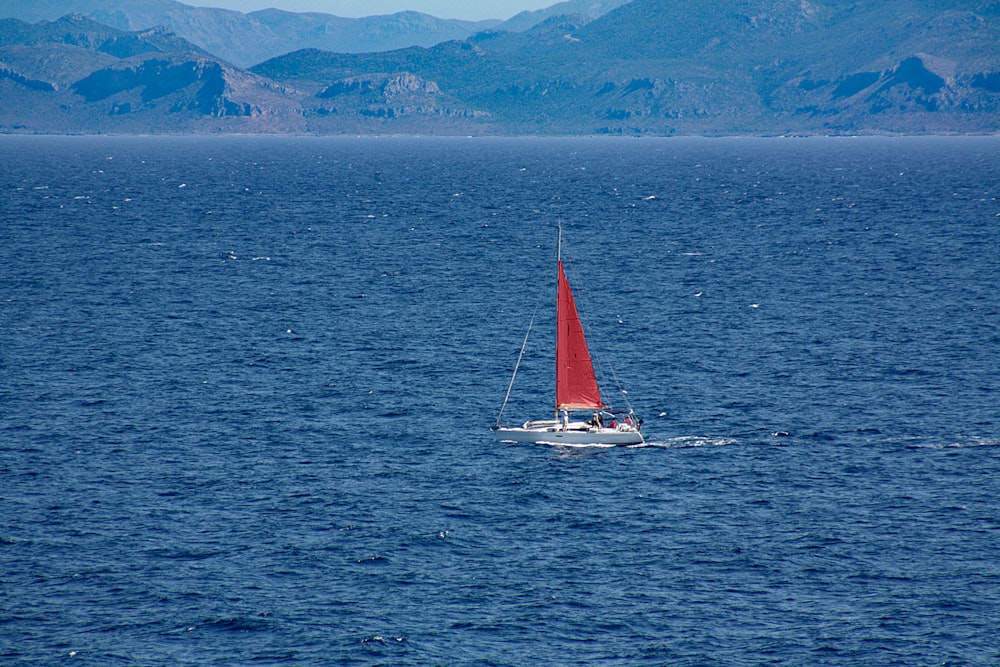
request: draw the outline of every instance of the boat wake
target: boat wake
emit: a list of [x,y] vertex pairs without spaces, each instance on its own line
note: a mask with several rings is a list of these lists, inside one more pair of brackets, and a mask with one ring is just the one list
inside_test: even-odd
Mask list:
[[965,448],[988,447],[996,447],[1000,446],[1000,439],[987,437],[975,436],[968,436],[966,437],[960,437],[943,439],[895,439],[895,441],[904,444],[907,449],[946,449]]
[[[610,443],[593,443],[583,444],[560,442],[539,441],[537,444],[556,447],[564,449],[601,449],[619,447],[624,446]],[[624,445],[628,447],[643,446],[641,445]]]
[[738,440],[734,438],[691,436],[681,436],[664,440],[655,440],[632,444],[595,443],[583,444],[577,444],[562,442],[539,441],[536,444],[564,449],[584,450],[589,449],[608,449],[612,448],[635,449],[653,448],[672,449],[703,447],[715,447],[738,444]]
[[717,437],[693,436],[680,436],[663,440],[650,441],[634,446],[638,447],[677,448],[712,447],[731,445],[739,443],[735,438]]

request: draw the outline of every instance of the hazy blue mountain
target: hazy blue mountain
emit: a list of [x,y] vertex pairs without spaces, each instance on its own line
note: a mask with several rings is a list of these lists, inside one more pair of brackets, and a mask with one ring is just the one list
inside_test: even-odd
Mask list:
[[630,0],[566,0],[539,10],[521,12],[497,27],[498,29],[510,32],[521,32],[529,29],[548,19],[559,16],[579,16],[591,19],[597,18],[626,3]]
[[475,32],[496,26],[500,21],[466,21],[441,19],[425,14],[410,12],[360,18],[345,18],[323,13],[297,13],[271,9],[246,13],[218,8],[190,6],[174,0],[33,0],[0,9],[0,17],[16,18],[32,23],[44,20],[53,20],[68,14],[81,14],[119,30],[136,31],[161,26],[235,65],[248,66],[278,55],[303,48],[317,48],[341,52],[381,51],[413,46],[429,46],[448,40],[466,38]]
[[635,0],[597,18],[581,15],[552,17],[524,32],[492,30],[435,45],[368,53],[337,53],[313,48],[295,51],[242,70],[163,30],[121,31],[75,16],[53,24],[0,21],[0,131],[163,132],[240,132],[538,134],[721,134],[1000,133],[1000,4],[992,0],[880,0],[873,2],[782,0]]

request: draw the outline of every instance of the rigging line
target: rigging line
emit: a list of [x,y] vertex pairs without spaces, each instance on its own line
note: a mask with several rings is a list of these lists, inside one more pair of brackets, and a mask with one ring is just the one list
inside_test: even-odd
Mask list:
[[508,402],[517,373],[524,354],[532,327],[539,308],[541,304],[541,297],[536,304],[535,308],[529,323],[511,379],[502,404],[495,424],[495,428],[499,428],[503,412]]
[[[523,341],[515,367],[495,424],[493,428],[494,430],[499,428],[503,413],[509,400],[513,385],[522,360],[531,331],[539,309],[545,296],[545,292],[540,292]],[[561,219],[559,222],[559,239],[557,245],[557,260],[560,259],[561,249]]]
[[627,391],[622,388],[620,383],[618,379],[613,366],[609,362],[608,368],[614,380],[616,386],[619,392],[622,397],[629,412],[632,413],[633,409],[629,400],[628,397]]

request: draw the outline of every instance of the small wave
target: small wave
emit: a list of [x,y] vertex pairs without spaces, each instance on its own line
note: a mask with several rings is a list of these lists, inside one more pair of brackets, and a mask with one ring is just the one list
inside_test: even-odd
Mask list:
[[357,563],[362,565],[379,564],[387,563],[389,559],[384,556],[378,554],[374,554],[367,557],[356,560]]
[[[243,633],[264,629],[268,627],[266,618],[269,614],[264,612],[255,617],[248,617],[240,616],[219,618],[205,621],[202,626],[213,630],[232,631]],[[193,631],[195,626],[189,626],[185,631]]]
[[362,639],[362,644],[380,644],[401,643],[405,641],[405,637],[386,637],[379,635],[375,635]]

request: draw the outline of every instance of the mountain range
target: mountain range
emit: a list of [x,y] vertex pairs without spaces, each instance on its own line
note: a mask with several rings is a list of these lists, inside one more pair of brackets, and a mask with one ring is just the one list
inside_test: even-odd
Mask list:
[[247,67],[273,57],[304,48],[312,48],[346,53],[384,51],[414,46],[429,47],[448,40],[461,40],[486,29],[525,30],[554,15],[577,14],[593,18],[623,4],[628,0],[566,0],[543,10],[523,12],[505,22],[499,20],[473,21],[450,20],[410,11],[356,18],[346,18],[324,13],[305,13],[268,9],[246,13],[219,8],[191,6],[175,0],[32,0],[0,11],[0,18],[16,18],[26,22],[53,21],[70,14],[77,14],[122,31],[139,31],[159,26],[186,39],[225,61],[241,67]]
[[[245,68],[208,41],[192,39],[167,26],[125,30],[80,14],[30,23],[17,18],[0,19],[0,132],[161,133],[206,132],[309,133],[720,135],[724,134],[995,133],[1000,131],[1000,3],[995,0],[719,0],[711,4],[698,0],[571,0],[538,13],[524,13],[504,24],[464,25],[468,33],[435,43],[364,52],[336,51],[290,39],[295,49]],[[236,27],[213,32],[226,43],[248,33]],[[138,8],[185,5],[168,0],[145,0],[129,5]],[[268,10],[239,17],[279,17],[290,13]],[[73,0],[108,7],[113,0]],[[56,0],[39,0],[33,6],[57,5]]]

